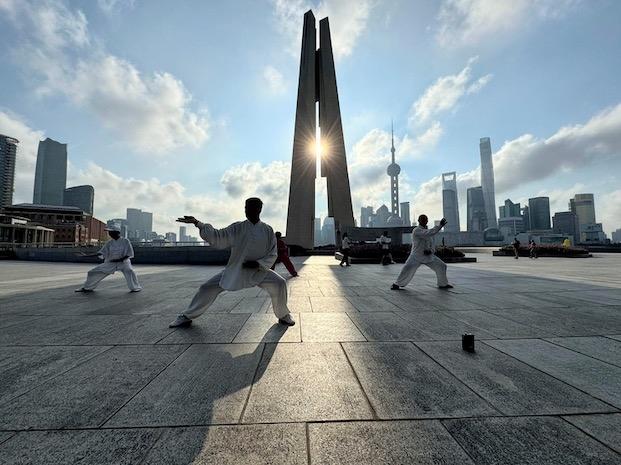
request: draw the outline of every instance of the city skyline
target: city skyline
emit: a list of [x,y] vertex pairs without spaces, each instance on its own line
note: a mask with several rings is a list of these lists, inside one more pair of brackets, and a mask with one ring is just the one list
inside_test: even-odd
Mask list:
[[[510,5],[500,15],[509,24],[523,24],[520,30],[496,28],[490,19],[478,32],[468,28],[468,12],[456,11],[456,2],[307,2],[299,10],[283,11],[282,2],[205,5],[191,2],[166,15],[171,29],[185,32],[162,39],[153,20],[165,5],[158,3],[116,2],[113,9],[67,1],[32,3],[27,1],[2,4],[1,52],[6,61],[0,75],[5,84],[1,90],[0,133],[19,139],[14,203],[31,201],[37,142],[49,137],[69,144],[68,185],[93,185],[99,196],[94,213],[100,218],[119,218],[129,205],[154,211],[154,230],[175,231],[174,219],[182,209],[221,226],[243,215],[243,197],[256,194],[266,201],[265,218],[278,229],[284,229],[302,13],[308,8],[320,6],[317,17],[330,16],[354,206],[390,204],[385,171],[390,159],[390,118],[395,117],[395,143],[401,167],[400,200],[410,201],[413,220],[421,212],[438,219],[441,215],[441,173],[456,170],[461,219],[466,218],[466,189],[479,185],[477,140],[491,137],[496,183],[496,206],[506,197],[525,205],[530,197],[549,196],[551,213],[567,210],[567,200],[580,191],[595,193],[597,218],[609,235],[621,225],[620,191],[617,172],[620,167],[621,91],[616,83],[621,60],[613,51],[621,36],[613,21],[621,11],[615,2],[546,2],[547,12],[534,4],[518,10]],[[232,19],[226,30],[206,31],[190,19],[226,15]],[[192,60],[182,44],[195,39],[204,59]],[[250,45],[228,33],[241,27],[260,41]],[[54,22],[45,31],[35,27],[39,12]],[[159,96],[174,95],[170,107],[157,106]],[[136,86],[116,86],[115,76],[126,78]],[[327,208],[318,201],[315,216],[324,218]],[[256,25],[234,14],[242,7]],[[589,69],[592,86],[584,87],[584,69]],[[37,62],[27,51],[38,50],[43,60]],[[117,111],[120,101],[128,105],[124,114]],[[325,186],[318,185],[318,195],[325,197]],[[523,70],[528,68],[530,79],[523,79]]]

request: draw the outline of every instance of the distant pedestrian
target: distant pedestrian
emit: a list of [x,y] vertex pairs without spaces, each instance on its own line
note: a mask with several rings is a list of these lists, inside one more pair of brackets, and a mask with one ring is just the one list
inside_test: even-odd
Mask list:
[[516,236],[512,244],[514,251],[514,258],[517,259],[519,258],[519,254],[520,242]]
[[529,258],[533,258],[536,259],[538,258],[537,253],[537,245],[533,239],[529,240]]
[[257,286],[267,291],[271,298],[273,310],[280,324],[291,326],[295,324],[287,305],[287,284],[284,278],[270,269],[277,257],[277,247],[276,240],[272,227],[260,221],[263,202],[258,198],[253,197],[246,200],[245,205],[246,221],[236,222],[223,229],[215,229],[212,225],[200,222],[192,216],[185,216],[176,220],[182,223],[194,224],[199,230],[202,238],[216,248],[231,248],[231,254],[225,269],[211,278],[201,286],[193,298],[188,308],[169,324],[169,327],[186,327],[192,325],[192,320],[201,316],[223,291],[234,291]]
[[381,264],[385,266],[386,265],[394,263],[391,253],[390,249],[391,243],[391,239],[388,234],[388,231],[384,231],[382,235],[379,239],[379,243],[381,248],[382,255],[381,260]]
[[275,234],[277,242],[277,259],[270,269],[275,270],[276,265],[279,263],[283,263],[283,264],[291,275],[293,277],[297,277],[298,274],[294,266],[289,257],[287,244],[282,240],[282,236],[281,232],[276,232]]
[[564,249],[569,249],[571,246],[571,242],[569,238],[565,238],[562,244]]
[[347,233],[343,233],[341,243],[341,247],[342,259],[338,266],[344,266],[350,267],[350,258],[349,254],[350,254],[351,243]]
[[428,219],[427,215],[420,215],[418,219],[419,225],[412,231],[412,245],[411,252],[406,262],[397,279],[390,289],[397,290],[407,285],[411,281],[420,265],[423,264],[430,268],[435,272],[437,279],[437,284],[440,289],[449,289],[454,287],[448,283],[446,272],[447,266],[441,259],[434,255],[433,248],[433,237],[446,225],[447,221],[443,218],[438,225],[431,229],[427,229]]
[[116,227],[105,228],[111,238],[96,254],[87,254],[81,253],[80,255],[86,257],[102,256],[104,260],[103,263],[90,270],[87,275],[87,279],[81,287],[75,290],[75,292],[92,292],[102,280],[108,276],[113,274],[117,271],[121,271],[124,275],[127,285],[131,292],[140,292],[142,288],[132,267],[131,260],[134,256],[133,248],[130,241],[126,238],[121,238],[120,228]]

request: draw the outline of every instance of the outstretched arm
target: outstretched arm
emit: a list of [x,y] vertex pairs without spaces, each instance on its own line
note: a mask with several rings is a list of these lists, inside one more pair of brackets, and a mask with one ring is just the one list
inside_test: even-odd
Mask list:
[[192,216],[186,216],[177,219],[178,222],[190,224],[194,224],[199,230],[200,236],[211,245],[217,248],[226,248],[233,245],[234,237],[235,223],[223,229],[216,229],[210,224],[201,222]]
[[426,229],[418,228],[414,229],[413,234],[417,237],[430,237],[435,235],[446,225],[447,221],[443,218],[440,222],[440,224],[430,229]]

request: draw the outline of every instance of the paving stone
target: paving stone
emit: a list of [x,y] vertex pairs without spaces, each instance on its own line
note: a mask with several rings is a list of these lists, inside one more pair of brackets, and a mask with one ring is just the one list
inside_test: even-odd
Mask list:
[[548,342],[536,339],[524,339],[522,340],[504,340],[486,341],[486,343],[520,360],[588,393],[597,398],[621,408],[621,368],[608,364],[565,348],[557,346]]
[[596,336],[592,337],[549,338],[545,340],[586,355],[614,365],[621,366],[621,341],[617,341],[604,337]]
[[[161,373],[152,382],[121,409],[107,422],[105,426],[139,426],[206,425],[214,423],[236,423],[239,419],[263,349],[263,345],[251,344],[211,345],[193,345]],[[260,371],[256,376],[262,376]]]
[[86,427],[97,427],[155,377],[164,367],[175,359],[187,347],[183,346],[119,346],[105,352],[32,390],[20,397],[19,402],[9,402],[0,406],[0,428],[8,429]]
[[259,313],[263,311],[268,300],[268,297],[245,297],[234,307],[232,308],[231,313]]
[[461,445],[475,463],[482,465],[519,465],[528,464],[547,465],[551,464],[558,465],[611,465],[619,463],[620,456],[606,447],[559,418],[548,417],[544,418],[527,417],[525,418],[500,418],[457,420],[447,420],[443,421],[449,432]]
[[196,343],[231,343],[249,317],[249,314],[231,314],[205,314],[195,319],[190,327],[180,328],[173,332],[167,337],[163,339],[158,343],[163,344]]
[[87,317],[73,316],[52,316],[38,319],[29,323],[27,332],[20,326],[12,326],[4,329],[0,334],[0,345],[59,345],[76,344],[88,345],[129,344],[153,344],[174,331],[167,327],[171,317],[157,316],[142,316],[136,315],[124,316],[102,315],[91,315]]
[[566,420],[616,451],[621,454],[621,413],[615,413],[613,414],[575,415],[564,417]]
[[478,310],[471,310],[467,311],[452,311],[446,315],[464,322],[475,327],[480,328],[500,338],[539,337],[543,337],[553,335],[550,331],[547,331],[522,324],[501,316],[484,311]]
[[[0,444],[1,444],[9,439],[15,435],[15,433],[13,432],[0,432]],[[0,450],[0,458],[1,456],[1,448]]]
[[[312,312],[312,308],[309,297],[289,297],[287,304],[290,311],[292,313]],[[268,313],[272,312],[271,304],[266,312]]]
[[401,309],[381,296],[373,295],[371,296],[362,296],[348,297],[349,300],[359,312],[384,312],[403,311]]
[[326,312],[356,312],[357,310],[347,298],[343,297],[310,297],[310,300],[313,311],[321,313]]
[[[243,297],[241,296],[228,294],[224,296],[219,296],[211,306],[207,308],[206,313],[229,313],[242,301]],[[183,308],[184,309],[187,307],[187,303]],[[188,300],[188,304],[192,300]]]
[[309,424],[310,448],[311,461],[315,465],[406,464],[434,465],[439,464],[474,464],[438,421],[422,421],[358,422]]
[[407,341],[424,339],[424,333],[418,330],[408,321],[391,312],[384,312],[382,313],[358,313],[348,314],[351,319],[369,341]]
[[43,317],[41,316],[26,316],[18,314],[8,314],[2,316],[0,320],[0,328],[4,328],[15,325],[27,325],[33,321]]
[[301,334],[303,342],[329,342],[352,341],[365,341],[366,339],[346,313],[305,313],[300,314],[299,321],[301,328]]
[[416,343],[423,351],[500,411],[507,415],[552,414],[610,411],[610,406],[532,367],[481,343],[477,344],[475,353],[469,353],[462,350],[460,345],[452,342],[420,342]]
[[614,340],[621,341],[621,335],[606,335],[607,338],[610,338]]
[[289,344],[267,345],[258,371],[264,374],[254,384],[242,422],[246,423],[269,422],[342,420],[357,419],[372,419],[372,413],[367,401],[340,345],[325,343],[304,343],[300,344]]
[[416,294],[415,292],[408,290],[402,290],[398,291],[391,291],[393,294],[386,294],[384,297],[390,302],[405,312],[413,312],[415,313],[439,310],[437,306],[433,305],[429,299],[422,297],[425,295],[421,293]]
[[368,343],[344,343],[343,346],[366,393],[378,416],[383,419],[418,418],[426,418],[442,416],[457,416],[486,415],[498,412],[411,343],[404,342],[386,343]]
[[400,313],[399,315],[414,326],[421,334],[420,340],[461,340],[463,333],[474,333],[477,339],[488,339],[497,337],[492,334],[481,329],[445,315],[439,312],[423,312],[414,314],[410,313]]
[[521,309],[488,309],[486,311],[517,322],[526,325],[538,328],[544,331],[552,333],[559,336],[570,336],[597,335],[601,334],[601,329],[592,326],[589,321],[579,317],[566,317],[562,318],[540,311]]
[[63,464],[100,464],[133,465],[139,463],[156,441],[162,431],[146,429],[134,430],[45,431],[20,433],[0,448],[0,463],[20,465]]
[[76,346],[58,346],[54,347],[3,347],[0,351],[0,404],[5,402],[22,394],[51,378],[111,348],[111,346],[98,346],[94,347]]
[[185,465],[189,464],[212,465],[274,465],[278,464],[307,465],[306,437],[304,424],[272,424],[264,425],[214,426],[207,428],[179,428],[166,430],[146,459],[143,465]]
[[[281,342],[301,342],[300,327],[300,323],[290,327],[278,323],[278,319],[273,315],[261,314],[253,314],[248,319],[235,338],[233,342],[238,343]],[[294,319],[299,320],[299,315],[293,314]]]

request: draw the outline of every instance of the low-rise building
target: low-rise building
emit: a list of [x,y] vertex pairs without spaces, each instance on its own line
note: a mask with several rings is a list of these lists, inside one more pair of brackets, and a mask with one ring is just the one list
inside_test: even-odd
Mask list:
[[0,214],[0,246],[9,245],[48,245],[53,243],[55,239],[55,231],[54,229],[30,222],[27,218],[13,215]]

